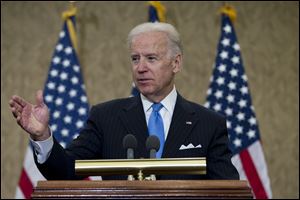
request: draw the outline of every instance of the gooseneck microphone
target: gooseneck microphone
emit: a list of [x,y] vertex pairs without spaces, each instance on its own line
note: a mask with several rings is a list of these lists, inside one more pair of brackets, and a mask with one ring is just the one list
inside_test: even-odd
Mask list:
[[[134,159],[134,150],[136,149],[137,145],[137,141],[134,135],[130,134],[127,134],[123,139],[123,147],[126,149],[127,153],[127,159]],[[134,179],[133,175],[128,175],[128,180],[134,180]]]
[[[150,150],[150,158],[156,158],[156,152],[159,151],[160,146],[160,142],[158,137],[154,135],[151,135],[147,138],[146,143],[146,148],[149,152]],[[156,178],[155,174],[151,174],[149,178],[151,180],[156,180]]]

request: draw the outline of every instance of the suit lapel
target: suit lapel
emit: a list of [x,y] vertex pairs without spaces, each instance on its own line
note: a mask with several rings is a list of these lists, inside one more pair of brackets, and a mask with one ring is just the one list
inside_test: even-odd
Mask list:
[[173,115],[171,124],[169,130],[162,157],[175,157],[178,150],[183,143],[184,143],[185,139],[190,133],[192,129],[198,121],[199,117],[196,117],[195,111],[191,108],[187,101],[184,99],[178,94],[176,103]]
[[145,158],[149,157],[149,153],[147,153],[145,145],[146,140],[148,136],[148,132],[145,117],[141,100],[140,96],[135,97],[131,99],[133,100],[123,108],[119,115],[119,117],[125,127],[127,131],[127,134],[131,134],[135,136],[137,140],[138,145],[136,150],[135,153],[135,157],[137,158],[141,158],[141,157]]

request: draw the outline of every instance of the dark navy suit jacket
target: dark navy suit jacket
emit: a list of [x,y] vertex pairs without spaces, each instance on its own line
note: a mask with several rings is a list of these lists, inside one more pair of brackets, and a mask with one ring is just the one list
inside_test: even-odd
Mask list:
[[[146,121],[140,96],[115,100],[93,106],[91,110],[86,124],[77,139],[73,140],[68,147],[64,150],[54,138],[54,145],[48,160],[43,164],[38,164],[34,155],[36,164],[43,175],[48,179],[79,179],[83,177],[75,177],[74,160],[91,159],[126,159],[126,151],[122,145],[123,138],[128,134],[133,134],[136,138],[138,142],[137,148],[135,152],[135,158],[149,158],[149,153],[146,149],[145,145],[148,134]],[[239,179],[239,174],[231,162],[231,152],[228,147],[228,133],[226,127],[226,121],[224,117],[204,107],[186,100],[178,94],[170,127],[163,151],[162,158],[206,157],[207,161],[207,175],[162,175],[157,177],[157,179]],[[202,148],[198,148],[179,150],[182,145],[186,146],[191,143],[195,146],[200,144]],[[102,176],[103,179],[126,179],[128,176]]]

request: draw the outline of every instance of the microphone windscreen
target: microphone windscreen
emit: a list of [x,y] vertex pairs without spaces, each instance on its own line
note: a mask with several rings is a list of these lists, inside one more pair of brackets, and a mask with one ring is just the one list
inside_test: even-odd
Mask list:
[[158,137],[154,135],[150,135],[147,139],[146,142],[146,146],[147,150],[149,150],[156,149],[154,150],[158,151],[160,147],[160,142]]
[[130,134],[127,134],[123,139],[123,147],[126,149],[130,148],[135,149],[137,146],[137,141],[134,135]]

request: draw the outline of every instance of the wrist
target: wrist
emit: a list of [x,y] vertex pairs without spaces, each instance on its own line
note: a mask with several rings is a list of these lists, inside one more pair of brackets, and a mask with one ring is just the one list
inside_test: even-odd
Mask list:
[[49,127],[47,127],[47,129],[43,132],[41,134],[35,135],[30,135],[31,139],[35,141],[42,141],[46,140],[51,136]]

